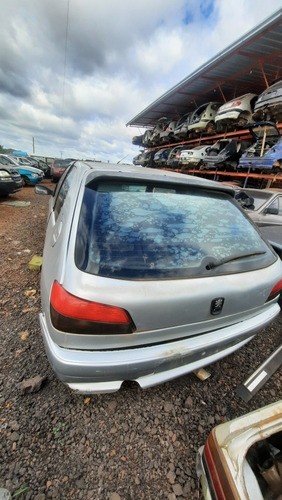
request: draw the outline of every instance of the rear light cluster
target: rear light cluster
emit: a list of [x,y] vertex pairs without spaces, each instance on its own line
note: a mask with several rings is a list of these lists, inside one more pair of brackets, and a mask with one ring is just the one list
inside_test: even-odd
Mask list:
[[238,495],[234,480],[226,466],[224,457],[215,437],[213,428],[205,444],[202,459],[212,499],[221,500],[238,500]]
[[113,334],[126,334],[133,333],[136,328],[128,312],[121,308],[116,307],[86,300],[75,296],[66,291],[56,280],[52,286],[50,302],[50,311],[52,324],[57,329],[64,332],[98,335]]
[[281,278],[272,289],[268,298],[267,301],[269,301],[278,296],[282,291],[282,280]]

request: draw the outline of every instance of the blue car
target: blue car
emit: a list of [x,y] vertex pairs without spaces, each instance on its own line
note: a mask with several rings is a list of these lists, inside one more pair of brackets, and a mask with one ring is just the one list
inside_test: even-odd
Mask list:
[[27,164],[19,164],[12,156],[4,154],[0,154],[0,164],[8,166],[12,169],[20,173],[24,185],[35,185],[42,181],[44,175],[43,171],[37,168],[31,166]]
[[278,129],[273,122],[264,121],[251,124],[249,127],[250,132],[254,139],[254,142],[242,155],[239,162],[239,168],[264,169],[276,172],[281,172],[282,168],[282,138]]

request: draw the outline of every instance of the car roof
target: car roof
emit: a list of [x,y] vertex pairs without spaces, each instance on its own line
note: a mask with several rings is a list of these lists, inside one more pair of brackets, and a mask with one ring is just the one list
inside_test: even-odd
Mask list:
[[269,189],[269,188],[264,189],[248,188],[239,188],[240,190],[255,193],[261,193],[278,194],[282,194],[282,189],[278,188],[273,188]]
[[190,175],[150,168],[126,164],[116,164],[87,161],[77,161],[75,165],[88,167],[90,171],[86,181],[88,182],[96,177],[105,175],[111,177],[111,176],[124,178],[129,177],[139,180],[163,182],[171,182],[179,184],[185,184],[186,186],[209,189],[225,192],[234,196],[234,189],[228,186],[222,186],[217,182]]

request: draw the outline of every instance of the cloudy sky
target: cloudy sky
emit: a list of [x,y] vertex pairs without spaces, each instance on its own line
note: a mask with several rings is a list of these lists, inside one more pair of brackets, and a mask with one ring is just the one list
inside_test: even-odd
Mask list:
[[129,163],[138,152],[138,147],[131,145],[132,136],[141,134],[144,130],[125,127],[127,122],[173,86],[281,7],[281,0],[86,0],[1,0],[0,61],[0,144],[6,148],[22,149],[32,154],[34,137],[35,154],[63,157],[92,158],[99,160],[116,162],[123,158]]

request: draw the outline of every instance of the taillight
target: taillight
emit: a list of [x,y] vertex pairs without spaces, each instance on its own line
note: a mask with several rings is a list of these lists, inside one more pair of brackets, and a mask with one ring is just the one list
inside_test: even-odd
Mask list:
[[129,314],[124,309],[117,307],[103,304],[86,300],[73,295],[68,292],[56,281],[52,285],[50,304],[50,310],[52,323],[56,329],[70,333],[77,333],[101,335],[108,334],[122,334],[133,333],[135,326]]
[[205,444],[202,458],[207,480],[212,498],[218,500],[235,500],[239,498],[235,482],[226,462],[225,457],[220,446],[218,444],[216,436],[215,427],[209,435]]
[[282,292],[282,280],[279,280],[276,284],[272,289],[268,298],[267,297],[267,301],[269,301],[276,297],[277,296]]

